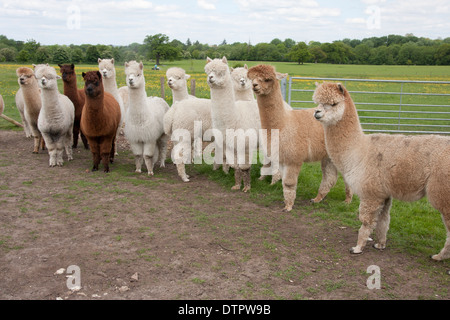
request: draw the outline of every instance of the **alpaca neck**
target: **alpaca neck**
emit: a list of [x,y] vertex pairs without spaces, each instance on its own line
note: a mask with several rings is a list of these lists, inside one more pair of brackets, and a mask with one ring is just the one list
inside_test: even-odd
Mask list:
[[226,83],[224,87],[220,88],[212,88],[211,93],[211,101],[213,122],[215,119],[221,121],[222,125],[226,125],[228,127],[220,129],[233,128],[240,119],[237,119],[237,108],[235,102],[235,98],[234,91],[232,86],[231,77]]
[[175,102],[187,99],[189,98],[189,96],[188,92],[187,87],[183,87],[183,88],[176,90],[172,90],[173,100],[173,102]]
[[147,97],[147,95],[145,89],[145,83],[144,83],[138,88],[129,88],[129,99],[128,108],[129,112],[138,112],[144,110],[142,106],[146,105]]
[[113,77],[108,78],[104,78],[103,81],[104,90],[109,93],[113,94],[113,95],[117,93],[118,91],[118,89],[115,75],[111,76]]
[[75,101],[78,100],[79,96],[78,94],[78,90],[76,78],[72,80],[68,82],[69,81],[63,81],[64,88],[63,89],[64,95],[66,95],[71,101]]
[[[340,172],[344,173],[352,170],[352,164],[361,162],[366,153],[363,149],[367,144],[363,141],[366,137],[361,127],[356,109],[349,95],[346,98],[346,108],[341,120],[336,123],[324,127],[325,140],[327,151]],[[355,153],[351,153],[350,150],[355,150],[357,149],[362,152]],[[349,157],[352,157],[353,161],[349,161]],[[356,160],[355,157],[360,157],[360,160]]]
[[83,113],[85,112],[90,113],[91,117],[102,116],[103,114],[103,107],[104,93],[103,91],[100,93],[95,97],[92,97],[87,94],[86,95],[85,107],[83,109]]
[[41,112],[43,112],[47,118],[48,119],[56,119],[60,117],[61,115],[61,109],[59,103],[59,91],[56,89],[42,89],[41,99],[42,103],[42,107]]
[[253,93],[254,92],[250,89],[248,90],[235,90],[235,98],[236,100],[251,101],[255,100]]
[[279,87],[280,86],[276,87],[276,83],[272,93],[267,95],[257,95],[257,101],[261,120],[261,124],[262,128],[267,129],[275,128],[276,129],[281,129],[284,125],[286,115],[287,111],[284,106],[284,101],[282,97],[281,91]]
[[40,95],[40,90],[36,81],[30,84],[25,86],[21,86],[22,90],[25,104],[27,105],[27,109],[29,113],[39,112],[41,106]]

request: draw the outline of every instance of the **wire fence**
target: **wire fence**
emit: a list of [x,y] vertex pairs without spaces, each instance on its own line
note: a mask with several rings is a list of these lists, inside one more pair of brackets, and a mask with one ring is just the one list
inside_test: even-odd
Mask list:
[[342,83],[350,93],[357,109],[363,130],[367,132],[378,132],[412,134],[437,134],[450,135],[450,81],[422,81],[400,80],[356,79],[334,78],[294,77],[290,77],[288,81],[281,82],[288,103],[295,109],[301,109],[315,107],[312,98],[316,82],[329,81]]

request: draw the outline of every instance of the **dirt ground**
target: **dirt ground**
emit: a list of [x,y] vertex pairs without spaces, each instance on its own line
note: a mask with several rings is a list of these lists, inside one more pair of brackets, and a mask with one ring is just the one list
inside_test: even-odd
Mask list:
[[[381,252],[368,246],[362,255],[352,256],[348,250],[356,244],[357,230],[331,221],[326,221],[307,213],[313,210],[306,199],[297,199],[295,211],[287,214],[281,212],[282,203],[265,206],[252,202],[247,194],[231,191],[189,168],[192,182],[184,183],[179,179],[173,164],[167,164],[165,168],[156,168],[154,177],[134,173],[134,161],[123,138],[119,142],[119,152],[109,174],[89,171],[92,166],[90,152],[79,146],[74,152],[74,160],[57,168],[49,168],[47,151],[32,155],[32,140],[25,138],[23,132],[0,131],[0,299],[9,300],[128,300],[132,299],[159,300],[276,300],[280,299],[347,300],[450,299],[448,263],[433,262],[429,257],[415,256],[391,247]],[[380,282],[380,288],[368,288],[367,281],[375,285]],[[378,268],[373,275],[367,271],[370,266]],[[82,288],[73,288],[78,282]]]

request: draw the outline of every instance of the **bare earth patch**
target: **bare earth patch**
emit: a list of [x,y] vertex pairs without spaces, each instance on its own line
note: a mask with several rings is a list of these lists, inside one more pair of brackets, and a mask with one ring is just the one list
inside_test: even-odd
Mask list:
[[[367,299],[449,299],[450,277],[447,273],[448,264],[431,261],[428,257],[414,256],[389,247],[381,252],[369,247],[362,255],[352,256],[348,251],[356,242],[357,230],[310,215],[312,208],[305,199],[297,199],[294,213],[281,213],[281,202],[268,207],[253,203],[247,194],[230,191],[190,169],[191,182],[185,183],[179,179],[174,164],[167,164],[165,168],[156,168],[155,177],[134,173],[134,161],[123,138],[119,143],[119,152],[109,174],[90,171],[92,164],[90,151],[79,148],[74,150],[74,160],[57,168],[49,168],[47,151],[32,155],[32,140],[25,138],[23,132],[0,131],[0,299],[78,300],[117,299],[203,300],[346,299],[354,300]],[[72,290],[67,286],[68,266],[79,266],[81,289]],[[373,264],[379,267],[381,289],[368,289],[367,281],[371,275],[366,269]]]

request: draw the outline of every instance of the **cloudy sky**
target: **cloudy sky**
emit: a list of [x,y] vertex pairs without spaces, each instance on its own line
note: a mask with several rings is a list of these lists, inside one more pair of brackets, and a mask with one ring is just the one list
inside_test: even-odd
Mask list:
[[67,1],[55,0],[38,1],[34,0],[0,0],[0,33],[16,40],[26,41],[32,39],[45,45],[56,44],[102,44],[127,45],[134,42],[142,43],[146,36],[161,33],[168,35],[170,40],[175,39],[185,42],[188,38],[193,42],[197,40],[202,43],[219,44],[225,39],[228,43],[249,41],[253,44],[270,41],[275,38],[283,39],[290,38],[296,41],[310,41],[329,42],[346,38],[361,39],[365,37],[412,33],[417,36],[434,39],[450,37],[450,0],[351,0],[347,1],[333,0],[140,0],[114,1],[76,0]]

